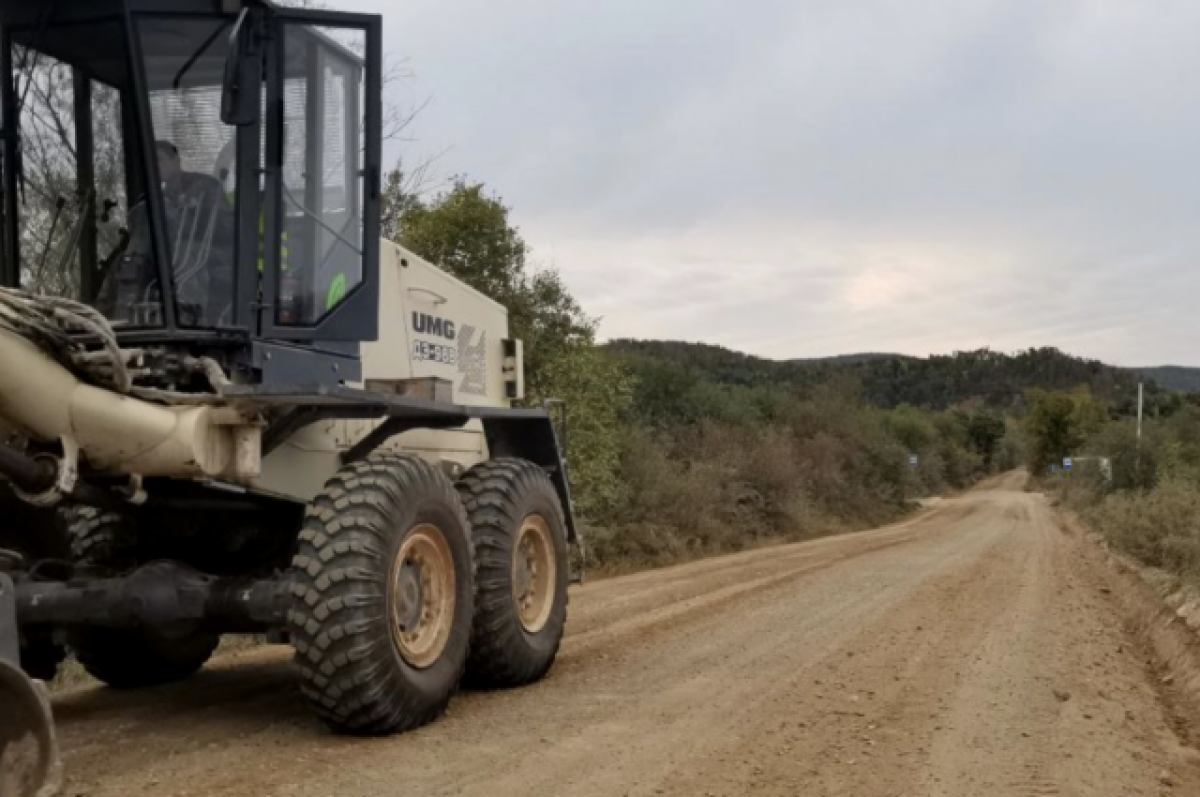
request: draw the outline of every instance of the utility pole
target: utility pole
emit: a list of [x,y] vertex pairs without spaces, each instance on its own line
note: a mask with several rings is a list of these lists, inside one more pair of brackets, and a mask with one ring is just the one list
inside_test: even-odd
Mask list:
[[1138,387],[1137,425],[1137,431],[1136,435],[1138,448],[1140,448],[1142,435],[1143,405],[1144,394],[1143,387],[1143,383],[1139,382]]

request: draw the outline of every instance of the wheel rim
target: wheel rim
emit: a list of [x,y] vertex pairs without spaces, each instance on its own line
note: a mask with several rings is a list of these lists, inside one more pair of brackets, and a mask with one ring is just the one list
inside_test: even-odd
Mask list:
[[514,600],[522,627],[529,633],[536,633],[546,626],[553,608],[557,575],[557,565],[549,525],[543,517],[535,514],[527,516],[522,523],[514,551],[512,580]]
[[414,528],[403,544],[393,563],[389,587],[389,611],[394,643],[402,658],[414,668],[426,668],[436,662],[446,647],[454,621],[456,579],[452,555],[444,534],[435,525],[423,524]]

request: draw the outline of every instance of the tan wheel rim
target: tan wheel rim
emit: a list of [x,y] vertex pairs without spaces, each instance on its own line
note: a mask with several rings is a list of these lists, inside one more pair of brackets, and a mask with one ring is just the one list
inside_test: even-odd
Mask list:
[[512,580],[514,598],[521,624],[528,633],[536,633],[544,628],[550,617],[554,604],[557,575],[557,566],[551,532],[547,522],[541,515],[529,515],[523,520],[514,551]]
[[394,642],[402,658],[413,667],[426,668],[438,660],[446,646],[454,621],[456,580],[452,555],[444,535],[435,525],[423,524],[414,528],[403,544],[393,563],[388,587],[390,619]]

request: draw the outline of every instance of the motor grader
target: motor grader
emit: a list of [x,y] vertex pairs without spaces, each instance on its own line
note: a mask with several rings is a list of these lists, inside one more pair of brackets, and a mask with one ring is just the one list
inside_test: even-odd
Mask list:
[[524,396],[521,341],[509,338],[506,309],[381,236],[381,20],[377,16],[278,7],[256,0],[0,0],[0,165],[3,191],[0,300],[0,795],[50,794],[61,779],[44,685],[68,655],[111,688],[136,688],[179,680],[199,671],[225,634],[254,634],[292,646],[300,690],[320,718],[339,732],[381,734],[415,728],[442,713],[462,678],[489,688],[535,682],[551,668],[564,629],[570,546],[577,543],[560,425],[549,410],[514,407]]

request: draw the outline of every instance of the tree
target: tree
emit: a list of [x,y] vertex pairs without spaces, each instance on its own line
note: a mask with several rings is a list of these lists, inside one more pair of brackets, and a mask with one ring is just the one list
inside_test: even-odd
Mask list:
[[903,405],[882,416],[885,430],[905,447],[907,452],[920,455],[932,449],[937,442],[938,432],[928,414],[909,405]]
[[[77,247],[71,247],[73,229],[83,222],[84,198],[78,193],[76,139],[77,129],[75,93],[83,88],[70,67],[51,57],[29,49],[14,47],[14,77],[21,105],[18,130],[21,137],[20,209],[21,283],[27,289],[53,295],[79,297],[81,282],[76,256]],[[94,169],[96,196],[90,199],[93,207],[102,208],[105,200],[124,200],[123,146],[118,92],[90,80]],[[117,243],[119,225],[125,223],[119,201],[112,223],[95,225],[100,253],[108,253]]]
[[559,359],[593,345],[596,321],[585,315],[555,269],[530,270],[527,262],[528,248],[518,229],[509,222],[509,208],[498,198],[487,194],[482,183],[470,183],[460,178],[450,188],[427,201],[414,196],[396,198],[394,192],[401,189],[399,182],[388,181],[393,196],[384,199],[398,209],[400,243],[508,308],[511,334],[525,342],[526,388],[533,400],[551,398],[554,391],[553,366]]
[[1033,473],[1043,473],[1050,464],[1061,462],[1063,458],[1077,454],[1086,439],[1099,430],[1104,423],[1107,413],[1093,398],[1087,389],[1083,388],[1071,393],[1046,391],[1039,389],[1030,390],[1027,395],[1030,409],[1025,421],[1025,430],[1028,446],[1029,467]]
[[623,483],[620,474],[622,443],[622,420],[630,404],[634,381],[620,361],[612,355],[593,346],[571,350],[549,363],[543,381],[556,397],[566,402],[568,414],[568,455],[576,509],[588,518],[606,518],[621,500]]
[[578,507],[583,514],[597,514],[617,500],[619,484],[620,422],[630,403],[632,380],[620,360],[594,348],[595,321],[586,316],[555,269],[532,269],[528,263],[529,249],[517,228],[510,223],[508,207],[499,198],[486,193],[483,184],[457,179],[450,188],[427,200],[404,192],[403,180],[397,175],[387,181],[383,204],[392,214],[400,243],[508,308],[510,334],[524,342],[527,402],[536,405],[550,398],[564,399],[568,407],[571,471]]
[[966,416],[965,424],[968,437],[972,448],[981,458],[985,467],[990,470],[994,462],[1002,440],[1006,432],[1006,425],[1003,416],[989,412],[978,412],[972,415]]
[[405,176],[401,169],[397,167],[386,174],[383,179],[380,205],[381,225],[381,238],[392,241],[399,241],[401,237],[401,227],[404,216],[418,200],[420,192],[412,187],[411,182]]

